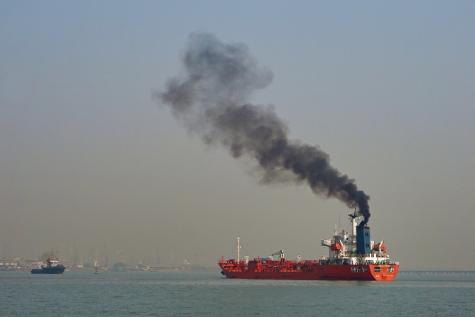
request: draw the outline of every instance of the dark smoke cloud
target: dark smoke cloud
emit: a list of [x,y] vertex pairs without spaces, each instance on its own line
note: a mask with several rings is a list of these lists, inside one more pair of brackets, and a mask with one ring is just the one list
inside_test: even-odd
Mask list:
[[156,95],[162,102],[170,107],[174,114],[193,132],[200,135],[207,144],[220,144],[229,149],[233,157],[247,156],[256,159],[259,168],[263,173],[263,181],[267,183],[280,182],[284,180],[296,182],[307,182],[314,193],[339,199],[349,207],[358,209],[367,222],[370,216],[368,201],[370,196],[358,189],[354,181],[330,165],[329,156],[317,146],[306,145],[294,140],[289,140],[287,127],[275,113],[273,108],[248,103],[253,91],[266,87],[272,80],[272,72],[261,67],[243,44],[223,44],[214,35],[205,33],[192,33],[189,38],[188,45],[183,58],[186,73],[184,78],[174,78],[169,81],[165,92]]

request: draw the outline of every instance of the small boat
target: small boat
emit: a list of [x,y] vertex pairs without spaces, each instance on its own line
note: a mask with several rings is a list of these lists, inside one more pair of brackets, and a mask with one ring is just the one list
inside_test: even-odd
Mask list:
[[61,274],[64,272],[65,268],[57,259],[49,258],[46,261],[46,265],[42,265],[40,268],[32,269],[31,272],[33,274]]

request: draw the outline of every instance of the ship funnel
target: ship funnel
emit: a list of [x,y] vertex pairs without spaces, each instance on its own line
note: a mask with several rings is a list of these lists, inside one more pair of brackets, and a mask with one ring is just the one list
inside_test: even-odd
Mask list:
[[356,231],[357,253],[357,254],[361,255],[368,254],[371,252],[370,227],[366,225],[366,221],[363,221],[357,226]]

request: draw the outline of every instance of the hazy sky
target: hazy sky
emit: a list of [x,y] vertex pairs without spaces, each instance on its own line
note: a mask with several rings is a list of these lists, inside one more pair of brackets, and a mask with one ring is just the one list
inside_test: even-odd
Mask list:
[[191,263],[212,265],[219,256],[233,256],[236,235],[241,237],[244,255],[266,255],[283,248],[288,256],[316,257],[327,254],[319,240],[331,236],[335,224],[346,225],[347,208],[341,202],[317,197],[305,186],[261,186],[252,174],[253,161],[231,159],[226,150],[204,146],[199,138],[190,136],[169,112],[150,97],[154,91],[163,90],[167,79],[183,71],[180,61],[189,33],[199,31],[214,33],[222,42],[245,43],[260,63],[274,71],[274,83],[254,96],[255,103],[271,104],[288,125],[291,137],[318,146],[330,154],[333,164],[354,179],[370,195],[372,239],[385,240],[393,258],[400,261],[403,269],[475,269],[475,121],[475,3],[471,1],[356,1],[352,2],[234,1],[0,1],[0,256],[36,257],[53,247],[66,257],[76,252],[84,256],[106,253],[118,259],[155,261],[158,255],[162,263],[179,263],[186,257]]

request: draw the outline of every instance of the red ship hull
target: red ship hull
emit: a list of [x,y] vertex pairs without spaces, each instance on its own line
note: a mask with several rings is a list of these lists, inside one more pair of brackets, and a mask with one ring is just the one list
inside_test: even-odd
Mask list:
[[288,280],[355,280],[378,281],[392,281],[397,275],[399,268],[399,263],[383,264],[364,264],[360,265],[340,264],[321,264],[317,261],[311,260],[297,262],[286,260],[276,261],[268,260],[264,261],[256,260],[249,261],[247,264],[243,261],[227,260],[222,260],[218,262],[222,270],[222,274],[229,278],[250,279],[265,279]]

